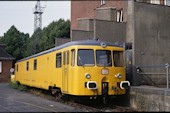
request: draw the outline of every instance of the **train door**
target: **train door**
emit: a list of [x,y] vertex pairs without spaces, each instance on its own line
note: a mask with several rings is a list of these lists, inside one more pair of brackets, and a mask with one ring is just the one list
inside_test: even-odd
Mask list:
[[63,56],[63,68],[62,81],[62,87],[64,92],[67,92],[68,90],[68,71],[69,57],[69,51],[64,51]]

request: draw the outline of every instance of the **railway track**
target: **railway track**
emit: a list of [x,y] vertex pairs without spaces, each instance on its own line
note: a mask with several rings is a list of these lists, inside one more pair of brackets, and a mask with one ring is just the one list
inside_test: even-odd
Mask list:
[[[72,100],[64,100],[54,96],[50,95],[44,91],[41,91],[41,89],[36,90],[35,88],[36,92],[38,91],[39,92],[40,90],[39,96],[40,96],[47,99],[62,103],[72,106],[76,108],[76,110],[84,112],[133,112],[137,111],[129,107],[117,105],[117,104],[118,103],[114,102],[115,103],[111,102],[107,105],[104,105],[102,104],[98,101],[93,101],[89,99],[88,101],[77,102],[76,103],[74,99]],[[34,92],[30,91],[31,92],[34,94],[35,94]],[[119,99],[118,101],[120,101]]]
[[104,106],[92,107],[87,105],[76,103],[69,102],[69,105],[76,107],[79,109],[80,109],[86,112],[132,112],[136,111],[128,107],[119,106],[115,105],[117,106],[102,107]]

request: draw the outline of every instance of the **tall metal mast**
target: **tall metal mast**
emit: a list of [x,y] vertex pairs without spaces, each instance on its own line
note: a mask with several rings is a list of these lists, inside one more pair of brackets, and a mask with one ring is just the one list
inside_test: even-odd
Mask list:
[[40,2],[40,0],[37,0],[37,2],[35,6],[33,11],[34,15],[34,33],[38,28],[42,29],[42,20],[43,8],[45,7],[41,7]]

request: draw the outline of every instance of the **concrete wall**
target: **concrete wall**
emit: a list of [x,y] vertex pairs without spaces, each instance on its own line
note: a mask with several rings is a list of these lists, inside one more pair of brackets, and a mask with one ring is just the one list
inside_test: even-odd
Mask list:
[[[170,63],[170,23],[170,7],[157,5],[153,5],[151,4],[134,2],[134,33],[135,37],[134,42],[134,53],[135,65],[140,67],[143,73],[160,73],[165,73],[166,71],[164,67],[160,68],[166,63]],[[149,84],[165,84],[166,82],[166,75],[154,75],[150,76],[152,75],[141,75],[142,80],[141,81],[141,82]],[[146,66],[150,66],[150,68],[148,67]]]
[[[126,23],[122,23],[113,21],[100,20],[96,20],[95,29],[96,34],[95,38],[99,38],[97,39],[110,42],[124,42],[126,38]],[[78,40],[89,39],[94,38],[94,32],[92,31],[77,30],[73,30],[72,33],[72,41],[74,40]]]
[[2,61],[2,73],[0,73],[0,82],[8,82],[9,78],[10,80],[10,74],[11,76],[10,70],[12,67],[12,60],[1,60],[0,61]]
[[93,19],[84,18],[80,18],[79,20],[78,18],[78,30],[91,31],[95,30],[94,29],[93,25],[94,27],[94,23]]
[[71,38],[55,38],[55,46],[58,46],[66,43],[71,41]]
[[115,21],[116,19],[116,8],[114,7],[106,7],[104,8],[97,8],[96,11],[97,15],[96,13],[96,19],[102,20]]
[[72,30],[72,34],[71,38],[72,36],[71,40],[73,41],[78,40],[83,40],[90,39],[94,38],[94,34],[93,31],[89,31],[77,30]]
[[142,87],[131,87],[130,92],[130,107],[131,107],[137,110],[138,111],[145,111],[143,112],[150,111],[154,111],[158,112],[162,111],[166,112],[170,111],[170,90],[169,90],[165,88],[160,88],[150,87],[146,86],[148,87],[142,86],[144,87],[140,86]]
[[121,22],[123,23],[112,21],[106,21],[100,20],[96,20],[96,28],[95,26],[96,30],[95,29],[96,33],[96,38],[100,38],[98,39],[111,42],[124,42],[126,38],[126,23]]

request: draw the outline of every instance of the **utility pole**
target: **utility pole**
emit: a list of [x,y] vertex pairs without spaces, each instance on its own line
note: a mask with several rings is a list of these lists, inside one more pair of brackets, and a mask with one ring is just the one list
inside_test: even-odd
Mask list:
[[33,10],[34,17],[34,33],[36,33],[35,36],[35,40],[33,42],[33,54],[37,54],[35,53],[39,52],[38,44],[39,40],[39,35],[40,33],[39,32],[35,32],[37,29],[42,29],[42,19],[43,9],[46,7],[41,7],[40,0],[37,0],[37,2]]
[[34,17],[34,33],[38,28],[42,29],[42,16],[44,7],[41,7],[40,2],[40,0],[37,0],[37,2],[35,6],[33,11]]

